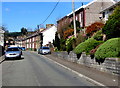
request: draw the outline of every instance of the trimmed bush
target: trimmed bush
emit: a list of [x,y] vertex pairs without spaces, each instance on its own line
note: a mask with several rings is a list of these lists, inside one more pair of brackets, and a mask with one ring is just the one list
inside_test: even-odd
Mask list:
[[87,40],[86,41],[79,44],[74,50],[75,53],[77,54],[81,54],[82,52],[86,52],[86,54],[91,54],[89,53],[90,51],[91,50],[95,48],[95,47],[104,42],[102,41],[98,41],[93,38],[91,38]]
[[93,37],[95,39],[98,41],[103,40],[103,37],[102,30],[98,30],[100,31],[97,31]]
[[98,60],[107,58],[108,57],[120,57],[120,38],[113,38],[108,40],[100,46],[95,53],[95,56]]

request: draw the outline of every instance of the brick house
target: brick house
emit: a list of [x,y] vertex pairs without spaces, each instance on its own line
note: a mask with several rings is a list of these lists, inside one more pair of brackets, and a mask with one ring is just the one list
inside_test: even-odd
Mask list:
[[23,41],[23,46],[27,48],[28,49],[35,50],[39,48],[41,45],[42,47],[42,36],[41,38],[42,34],[39,32],[37,32],[33,34],[24,39],[26,41]]
[[[93,1],[89,3],[86,5],[84,5],[79,8],[75,10],[75,16],[76,20],[80,22],[80,27],[84,28],[84,27],[88,26],[93,23],[97,21],[100,21],[100,15],[101,17],[100,11],[101,11],[106,8],[116,3],[115,2],[114,0],[93,0]],[[66,26],[70,23],[72,22],[73,18],[73,14],[72,13],[74,12],[72,12],[70,13],[57,21],[57,29],[61,37],[63,36],[61,36],[63,33],[65,25]]]
[[36,50],[40,47],[42,46],[42,40],[43,42],[42,38],[42,34],[39,30],[38,32],[35,32],[26,37],[25,37],[21,39],[17,39],[16,41],[16,45],[18,45],[20,47],[24,47],[28,50]]

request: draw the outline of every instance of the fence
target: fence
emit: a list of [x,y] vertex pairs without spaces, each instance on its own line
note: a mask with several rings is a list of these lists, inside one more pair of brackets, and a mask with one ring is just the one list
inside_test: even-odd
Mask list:
[[87,54],[83,52],[80,57],[81,58],[77,58],[77,55],[73,52],[71,51],[69,54],[65,51],[61,52],[53,52],[53,55],[57,56],[59,58],[67,60],[73,62],[84,65],[90,67],[92,67],[101,71],[102,71],[115,74],[120,75],[120,60],[117,58],[106,58],[104,62],[105,63],[103,63],[99,65],[97,61],[96,63],[95,57],[94,59],[91,59],[90,55],[85,55]]

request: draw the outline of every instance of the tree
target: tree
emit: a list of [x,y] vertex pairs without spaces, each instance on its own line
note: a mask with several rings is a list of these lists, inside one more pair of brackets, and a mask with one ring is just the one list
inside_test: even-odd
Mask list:
[[59,51],[60,49],[60,40],[58,36],[58,35],[57,31],[55,35],[55,40],[53,40],[53,45],[58,48]]
[[[81,29],[80,22],[76,20],[76,30],[78,33]],[[72,21],[69,26],[69,28],[74,29],[74,26],[73,23],[74,25],[73,21]]]
[[112,15],[108,18],[108,20],[102,30],[104,31],[101,31],[105,34],[106,34],[107,39],[120,37],[120,33],[119,35],[120,31],[120,6],[117,6],[114,11]]
[[27,30],[27,29],[23,27],[22,29],[21,27],[21,33],[24,35],[26,35],[28,31]]
[[1,29],[5,31],[4,36],[5,42],[8,38],[9,31],[8,31],[6,26],[5,25],[1,25],[3,26],[0,26],[0,28],[3,28]]

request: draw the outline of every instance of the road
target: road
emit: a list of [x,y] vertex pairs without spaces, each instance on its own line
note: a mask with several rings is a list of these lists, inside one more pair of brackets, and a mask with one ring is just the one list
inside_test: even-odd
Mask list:
[[2,63],[2,86],[96,86],[92,83],[91,83],[83,78],[68,70],[63,68],[56,64],[52,61],[42,56],[37,54],[38,53],[28,52],[26,51],[22,53],[24,54],[22,55],[25,57],[20,60],[7,60]]

